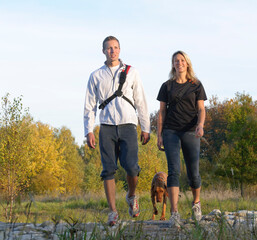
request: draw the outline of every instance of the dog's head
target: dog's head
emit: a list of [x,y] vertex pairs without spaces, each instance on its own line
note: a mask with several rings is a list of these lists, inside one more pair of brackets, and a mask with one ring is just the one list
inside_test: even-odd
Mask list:
[[162,202],[163,200],[163,198],[166,193],[167,196],[167,189],[165,185],[165,187],[161,187],[157,186],[155,189],[155,194],[157,203],[158,202]]

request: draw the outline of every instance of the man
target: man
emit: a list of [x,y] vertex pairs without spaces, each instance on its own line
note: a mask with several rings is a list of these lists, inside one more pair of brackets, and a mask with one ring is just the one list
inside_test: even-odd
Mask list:
[[[139,75],[135,68],[132,67],[128,69],[124,63],[119,59],[120,51],[120,44],[117,38],[110,36],[103,41],[103,52],[106,57],[105,65],[91,74],[88,83],[86,94],[84,112],[84,120],[85,136],[89,147],[94,149],[96,144],[93,131],[97,108],[98,101],[101,109],[99,117],[100,121],[99,142],[102,164],[103,168],[101,176],[104,181],[104,188],[110,210],[108,217],[108,225],[112,226],[116,224],[118,220],[118,215],[115,203],[115,181],[114,176],[117,169],[117,159],[119,159],[121,165],[127,172],[128,192],[126,196],[126,200],[129,206],[129,213],[131,217],[135,217],[139,216],[139,209],[138,200],[135,194],[136,186],[140,169],[138,165],[138,147],[136,127],[139,119],[141,127],[141,140],[143,145],[147,143],[150,139],[150,123],[145,96]],[[127,72],[124,84],[120,85],[120,78],[121,72]],[[120,94],[112,95],[119,89]],[[113,99],[108,99],[113,95]],[[137,110],[138,116],[137,115],[135,109]]]

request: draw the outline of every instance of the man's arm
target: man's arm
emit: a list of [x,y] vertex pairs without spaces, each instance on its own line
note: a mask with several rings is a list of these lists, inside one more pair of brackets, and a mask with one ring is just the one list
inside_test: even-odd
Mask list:
[[91,142],[89,143],[91,144],[87,146],[94,148],[93,146],[95,146],[95,140],[93,132],[95,121],[96,114],[97,110],[97,104],[98,100],[97,95],[96,88],[94,83],[92,73],[89,79],[86,91],[86,94],[84,108],[84,134],[87,139],[87,143]]

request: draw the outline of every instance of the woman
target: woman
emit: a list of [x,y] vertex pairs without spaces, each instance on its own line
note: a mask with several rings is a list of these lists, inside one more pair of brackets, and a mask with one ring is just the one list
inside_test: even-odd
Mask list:
[[193,218],[200,222],[202,215],[201,211],[200,198],[201,178],[199,172],[200,138],[204,133],[205,110],[204,103],[207,98],[203,87],[201,83],[196,77],[193,70],[191,62],[187,54],[181,51],[176,51],[172,57],[172,67],[169,80],[162,84],[157,98],[160,102],[160,107],[158,121],[158,140],[157,144],[159,149],[165,151],[168,165],[168,173],[167,184],[169,197],[171,205],[171,215],[170,220],[171,226],[180,226],[180,216],[178,212],[179,180],[180,170],[180,147],[181,147],[186,165],[189,184],[191,188],[193,196],[192,210]]

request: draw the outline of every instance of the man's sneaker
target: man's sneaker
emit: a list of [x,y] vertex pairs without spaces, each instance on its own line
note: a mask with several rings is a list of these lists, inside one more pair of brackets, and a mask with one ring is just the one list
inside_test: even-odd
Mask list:
[[127,203],[129,206],[129,215],[132,217],[138,217],[140,212],[139,210],[139,206],[137,197],[135,196],[128,197],[128,193],[127,192],[126,199]]
[[118,213],[114,211],[113,211],[109,213],[108,216],[108,220],[107,224],[110,226],[114,226],[118,221]]
[[177,212],[172,212],[171,214],[170,221],[170,225],[171,227],[175,226],[176,227],[180,227],[180,214]]
[[200,221],[202,217],[201,206],[200,200],[199,202],[195,203],[193,201],[192,206],[192,219],[198,221]]

